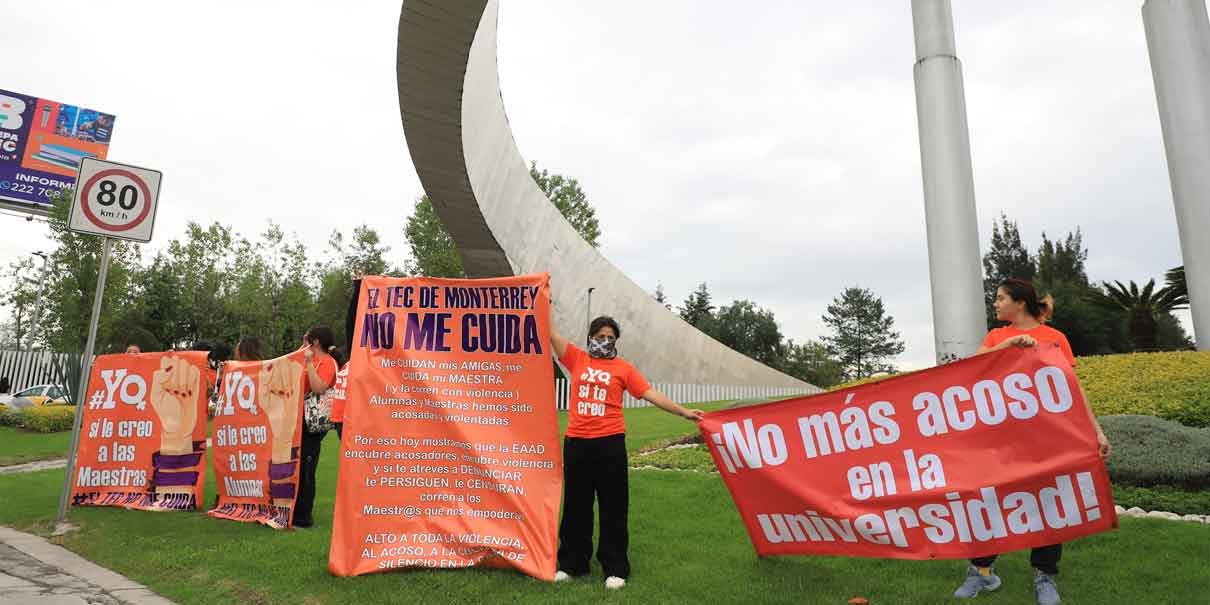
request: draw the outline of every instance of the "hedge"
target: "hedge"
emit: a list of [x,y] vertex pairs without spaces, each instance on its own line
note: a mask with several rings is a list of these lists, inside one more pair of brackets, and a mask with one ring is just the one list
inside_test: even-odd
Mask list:
[[47,433],[72,430],[73,426],[75,413],[75,406],[54,405],[52,406],[38,406],[26,408],[17,413],[11,415],[17,417],[18,424],[11,425],[33,431]]
[[7,406],[0,406],[0,426],[20,427],[22,425],[21,418],[21,412],[17,410],[8,409]]
[[1099,420],[1114,449],[1106,462],[1113,483],[1140,487],[1161,486],[1166,485],[1195,490],[1210,488],[1210,428],[1187,427],[1173,422],[1149,416],[1133,415],[1103,416]]
[[1137,487],[1114,484],[1113,491],[1115,503],[1125,508],[1138,507],[1148,511],[1163,511],[1181,514],[1210,515],[1210,491],[1188,491],[1169,486]]
[[[1201,427],[1210,426],[1210,352],[1181,351],[1177,352],[1142,353],[1079,357],[1075,370],[1097,416],[1131,414],[1154,416],[1175,421],[1188,426]],[[832,387],[832,391],[849,388],[882,380],[890,376],[882,375],[853,381]]]
[[1142,353],[1083,357],[1079,358],[1076,371],[1097,415],[1134,414],[1154,416],[1175,421],[1188,426],[1203,427],[1210,426],[1210,352],[1180,351],[1182,352]]

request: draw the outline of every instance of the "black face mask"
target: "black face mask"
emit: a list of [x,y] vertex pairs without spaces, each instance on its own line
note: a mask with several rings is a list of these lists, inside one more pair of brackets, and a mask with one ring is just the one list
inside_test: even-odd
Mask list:
[[611,359],[617,356],[616,345],[616,338],[607,336],[595,339],[590,337],[587,342],[589,355],[594,358],[601,359]]

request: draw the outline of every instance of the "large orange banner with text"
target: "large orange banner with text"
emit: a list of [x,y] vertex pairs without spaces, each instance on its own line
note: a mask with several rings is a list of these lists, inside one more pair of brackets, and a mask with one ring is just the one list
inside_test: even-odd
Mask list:
[[1057,347],[1043,346],[1026,350],[1013,348],[862,386],[813,396],[709,413],[699,426],[759,555],[814,554],[916,559],[981,557],[1026,548],[1055,544],[1118,526],[1108,475],[1075,373]]
[[214,508],[208,512],[210,516],[238,521],[262,523],[276,529],[290,527],[297,493],[304,398],[304,352],[300,351],[268,361],[229,361],[224,363],[218,386],[218,400],[213,421],[212,455],[218,495]]
[[347,401],[329,568],[334,575],[348,576],[405,567],[460,568],[479,564],[512,568],[541,579],[552,581],[556,570],[557,526],[562,480],[548,319],[550,299],[547,274],[480,280],[365,277],[360,290],[358,316],[349,365]]
[[84,399],[77,410],[83,415],[72,488],[72,505],[114,506],[151,510],[195,510],[203,496],[206,438],[207,397],[204,379],[207,360],[207,352],[167,352],[159,353],[104,355],[97,357],[93,365]]

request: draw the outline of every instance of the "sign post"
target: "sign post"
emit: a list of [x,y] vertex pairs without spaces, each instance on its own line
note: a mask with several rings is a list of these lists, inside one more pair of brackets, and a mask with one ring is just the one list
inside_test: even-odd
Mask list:
[[149,242],[152,234],[162,174],[157,171],[87,158],[81,162],[68,221],[68,229],[78,233],[102,236],[103,246],[87,341],[85,348],[79,387],[76,394],[76,410],[70,447],[59,502],[56,523],[65,520],[74,474],[76,453],[79,443],[83,415],[82,410],[92,369],[94,348],[104,290],[114,238],[144,243]]

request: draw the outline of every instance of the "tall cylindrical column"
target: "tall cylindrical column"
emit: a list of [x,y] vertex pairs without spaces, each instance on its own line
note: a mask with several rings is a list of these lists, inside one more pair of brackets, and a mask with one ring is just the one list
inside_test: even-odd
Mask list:
[[936,357],[939,364],[971,355],[977,350],[986,332],[976,210],[961,65],[955,49],[950,0],[912,0],[916,55],[914,71],[923,182]]
[[1210,24],[1205,0],[1147,0],[1142,7],[1143,18],[1159,112],[1197,345],[1198,350],[1210,350]]

